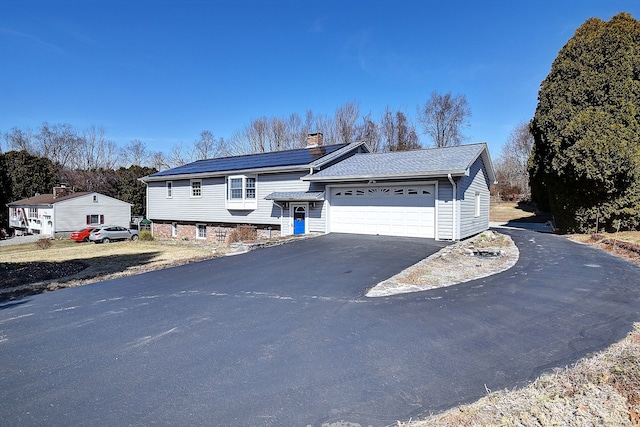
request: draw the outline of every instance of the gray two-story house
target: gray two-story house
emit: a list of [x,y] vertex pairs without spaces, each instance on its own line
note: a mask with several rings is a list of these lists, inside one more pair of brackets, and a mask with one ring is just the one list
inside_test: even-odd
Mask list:
[[371,153],[366,144],[358,142],[348,144],[322,145],[322,134],[310,134],[307,148],[283,151],[201,160],[141,178],[147,185],[147,216],[153,223],[154,234],[164,237],[205,239],[213,240],[218,232],[244,224],[253,225],[264,236],[333,232],[422,237],[443,240],[458,240],[486,230],[489,224],[489,185],[495,181],[495,174],[487,147],[484,143],[401,152]]

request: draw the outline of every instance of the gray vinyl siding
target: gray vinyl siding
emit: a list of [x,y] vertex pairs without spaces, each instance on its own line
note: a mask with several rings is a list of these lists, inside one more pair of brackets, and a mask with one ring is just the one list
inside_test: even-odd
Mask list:
[[309,232],[326,232],[326,202],[321,201],[319,202],[315,202],[315,207],[309,207],[308,222],[309,220]]
[[451,184],[448,180],[438,180],[438,199],[436,200],[437,206],[437,220],[436,239],[441,240],[453,240],[453,231],[454,227],[453,220],[453,188]]
[[226,177],[202,178],[202,197],[196,198],[190,197],[191,181],[187,179],[183,180],[172,180],[172,198],[166,198],[166,186],[165,181],[148,183],[148,217],[152,220],[187,222],[252,224],[281,225],[281,209],[270,200],[263,199],[272,192],[307,191],[310,183],[300,180],[300,177],[306,175],[307,171],[299,172],[256,175],[257,179],[256,186],[257,209],[249,210],[230,210],[226,208]]
[[[54,228],[56,234],[62,233],[66,233],[84,228],[86,225],[86,215],[104,215],[105,224],[119,225],[128,228],[131,221],[131,204],[98,193],[94,193],[83,196],[74,198],[57,203],[54,203]],[[97,195],[97,202],[93,202],[93,195]]]
[[[460,239],[472,236],[489,229],[489,182],[485,167],[480,156],[469,169],[469,175],[461,178],[459,185],[459,194],[462,196],[459,202],[460,208]],[[476,207],[475,196],[477,192],[480,197],[480,215],[475,217]]]

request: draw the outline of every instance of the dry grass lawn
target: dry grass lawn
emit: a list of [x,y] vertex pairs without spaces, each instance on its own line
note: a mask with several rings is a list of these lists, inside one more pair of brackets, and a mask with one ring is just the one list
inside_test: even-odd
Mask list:
[[126,276],[215,257],[227,248],[198,242],[182,241],[128,241],[105,244],[79,243],[68,240],[54,240],[49,248],[42,249],[35,243],[0,247],[0,298],[16,297],[68,287],[77,286],[118,277]]
[[506,223],[508,222],[543,223],[552,220],[552,217],[549,213],[537,211],[535,205],[525,202],[491,202],[490,207],[490,222]]

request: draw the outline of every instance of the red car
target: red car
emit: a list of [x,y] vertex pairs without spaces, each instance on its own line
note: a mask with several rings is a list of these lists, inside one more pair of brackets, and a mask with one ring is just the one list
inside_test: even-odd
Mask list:
[[75,241],[78,242],[88,242],[89,240],[89,236],[91,232],[95,227],[87,227],[79,231],[76,231],[72,232],[70,238]]

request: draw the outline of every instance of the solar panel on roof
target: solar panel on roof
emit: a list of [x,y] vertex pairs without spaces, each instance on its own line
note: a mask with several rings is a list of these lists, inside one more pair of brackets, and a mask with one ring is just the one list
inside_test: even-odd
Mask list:
[[253,154],[238,156],[201,160],[154,174],[150,175],[152,177],[187,174],[215,172],[224,172],[236,170],[253,169],[284,166],[297,166],[309,164],[319,159],[348,145],[349,144],[335,144],[337,145],[320,146],[309,148]]

